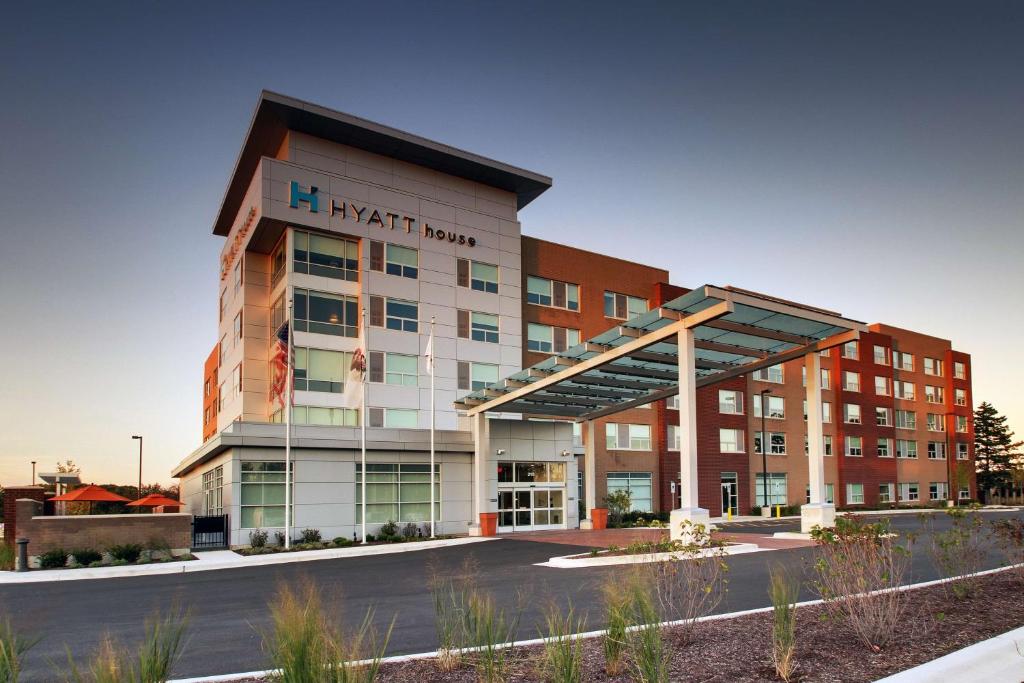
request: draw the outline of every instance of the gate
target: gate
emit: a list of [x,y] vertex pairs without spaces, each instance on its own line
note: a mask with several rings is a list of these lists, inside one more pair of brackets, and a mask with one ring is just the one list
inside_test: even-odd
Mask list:
[[228,547],[228,515],[209,515],[207,516],[194,516],[192,524],[192,548],[197,550],[204,549],[219,549]]

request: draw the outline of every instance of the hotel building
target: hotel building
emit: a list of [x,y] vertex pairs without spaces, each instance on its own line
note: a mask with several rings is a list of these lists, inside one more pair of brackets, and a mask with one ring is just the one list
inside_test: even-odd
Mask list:
[[[482,422],[466,416],[466,395],[501,394],[491,387],[523,385],[506,378],[679,299],[691,290],[670,284],[668,271],[524,236],[516,213],[552,185],[548,177],[275,93],[262,93],[212,232],[226,239],[220,261],[218,335],[204,368],[202,445],[175,468],[185,503],[194,514],[229,515],[231,545],[245,544],[252,529],[284,526],[284,434],[281,399],[272,396],[274,335],[293,309],[295,380],[292,437],[294,529],[317,527],[326,537],[355,535],[361,523],[360,484],[367,477],[367,523],[373,531],[388,520],[421,525],[430,518],[430,486],[434,486],[439,533],[487,532],[482,515],[495,515],[498,531],[574,527],[584,518],[584,480],[593,482],[587,499],[601,501],[609,490],[628,489],[636,509],[658,511],[679,507],[680,476],[678,399],[654,401],[593,421],[593,472],[586,477],[582,423],[496,410]],[[825,492],[837,506],[918,504],[974,495],[974,480],[960,467],[972,458],[970,360],[947,341],[883,325],[870,325],[853,342],[821,352]],[[765,389],[769,504],[806,503],[809,493],[802,358],[725,379],[696,390],[699,504],[714,516],[762,504],[760,392]],[[344,382],[362,333],[367,351],[367,473],[360,468],[359,413],[343,405]],[[436,465],[430,473],[428,454],[431,397],[424,353],[434,320]],[[729,364],[704,360],[706,368]]]

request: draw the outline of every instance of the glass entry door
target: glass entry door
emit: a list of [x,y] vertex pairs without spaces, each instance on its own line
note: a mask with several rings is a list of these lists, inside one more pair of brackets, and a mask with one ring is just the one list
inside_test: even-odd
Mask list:
[[516,489],[498,490],[498,522],[499,530],[505,532],[565,528],[565,500],[564,489]]
[[731,510],[733,516],[738,515],[738,485],[736,473],[721,473],[722,511],[722,517],[727,516],[729,510]]

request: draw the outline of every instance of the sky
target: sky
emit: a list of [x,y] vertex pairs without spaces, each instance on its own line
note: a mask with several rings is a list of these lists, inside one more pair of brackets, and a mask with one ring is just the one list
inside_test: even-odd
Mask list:
[[85,481],[131,483],[137,478],[137,433],[144,436],[144,479],[170,483],[170,468],[200,444],[202,363],[216,340],[219,238],[210,231],[261,88],[318,103],[551,176],[555,185],[519,214],[524,233],[669,269],[676,285],[731,284],[950,339],[973,358],[975,404],[989,400],[1024,435],[1019,342],[1024,336],[1024,77],[1024,4],[1011,2],[842,2],[572,3],[523,2],[291,3],[14,3],[0,24],[0,235],[0,313],[6,324],[0,347],[6,366],[0,381],[0,486],[25,484],[35,459],[43,472],[69,457],[82,467]]

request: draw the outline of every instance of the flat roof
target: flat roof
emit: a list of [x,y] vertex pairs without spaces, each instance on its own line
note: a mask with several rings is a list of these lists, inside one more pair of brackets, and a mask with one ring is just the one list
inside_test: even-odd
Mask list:
[[550,177],[520,168],[362,118],[263,89],[259,99],[213,228],[213,234],[224,236],[228,234],[259,161],[264,156],[274,156],[286,131],[292,130],[361,149],[511,192],[517,195],[517,206],[520,210],[553,185]]
[[694,373],[697,388],[787,361],[855,339],[868,329],[863,323],[841,317],[838,313],[735,288],[705,285],[487,387],[470,393],[454,404],[471,415],[491,411],[510,412],[584,420],[606,416],[678,394],[679,382],[678,333],[689,328],[694,334]]

